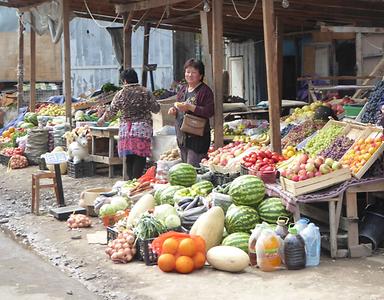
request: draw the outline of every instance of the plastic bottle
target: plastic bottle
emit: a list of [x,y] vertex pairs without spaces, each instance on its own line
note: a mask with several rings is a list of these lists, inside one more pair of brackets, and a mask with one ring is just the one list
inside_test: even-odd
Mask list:
[[274,271],[280,268],[282,263],[281,254],[280,256],[281,238],[271,229],[264,229],[261,233],[259,238],[257,239],[256,246],[257,263],[260,269],[263,271],[269,272]]
[[283,239],[285,238],[288,233],[288,229],[287,225],[289,221],[289,218],[285,217],[279,217],[276,223],[277,223],[277,225],[275,229],[275,233],[281,237]]
[[295,224],[294,226],[298,231],[299,234],[304,228],[306,228],[310,221],[309,219],[305,218],[300,218]]
[[285,264],[288,270],[298,270],[306,267],[306,261],[305,244],[304,239],[298,233],[298,229],[294,226],[289,228],[289,233],[286,237],[284,241],[284,248]]
[[315,266],[319,265],[320,260],[320,256],[321,238],[319,228],[312,223],[310,223],[300,234],[303,238],[305,243],[306,257],[306,266]]
[[249,240],[248,247],[248,252],[250,260],[250,262],[252,266],[256,266],[257,265],[256,246],[257,239],[258,239],[260,235],[262,230],[267,227],[269,226],[263,222],[262,224],[256,224],[255,228],[252,231],[252,233]]

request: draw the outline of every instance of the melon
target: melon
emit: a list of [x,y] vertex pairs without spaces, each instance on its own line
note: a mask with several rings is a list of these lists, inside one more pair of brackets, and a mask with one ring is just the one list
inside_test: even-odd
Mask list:
[[195,169],[192,165],[185,163],[181,163],[174,166],[169,169],[168,177],[168,181],[169,181],[171,185],[180,185],[185,187],[189,187],[193,185],[196,181],[197,175],[197,173]]
[[255,176],[251,175],[244,175],[235,179],[231,184],[229,190],[229,194],[231,197],[234,204],[239,205],[245,205],[250,206],[257,207],[263,199],[265,194],[265,186],[263,181],[259,178]]
[[159,202],[161,202],[157,204],[167,204],[174,205],[174,196],[175,192],[179,190],[185,188],[182,186],[168,186],[168,187],[161,191],[159,198]]
[[241,232],[235,232],[237,233],[233,233],[224,238],[223,242],[222,240],[222,245],[227,246],[231,246],[236,247],[242,250],[247,253],[248,253],[248,245],[250,237],[250,235],[249,233]]
[[243,232],[247,233],[251,231],[260,220],[259,216],[257,212],[254,208],[247,206],[237,206],[233,204],[228,208],[225,218],[225,228],[229,234],[237,232]]
[[290,213],[286,211],[285,207],[282,203],[280,198],[274,197],[270,197],[272,198],[267,198],[262,201],[258,207],[258,212],[261,220],[266,222],[270,224],[276,224],[277,220],[280,216],[289,217],[290,217]]

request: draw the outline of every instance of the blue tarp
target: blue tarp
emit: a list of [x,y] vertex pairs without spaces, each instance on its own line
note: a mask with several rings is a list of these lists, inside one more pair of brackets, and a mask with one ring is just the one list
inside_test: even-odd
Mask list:
[[27,111],[27,107],[23,107],[19,109],[19,114],[15,119],[4,125],[4,127],[0,129],[0,134],[1,134],[9,128],[12,127],[16,127],[16,125],[20,122],[24,120],[24,115],[25,115]]

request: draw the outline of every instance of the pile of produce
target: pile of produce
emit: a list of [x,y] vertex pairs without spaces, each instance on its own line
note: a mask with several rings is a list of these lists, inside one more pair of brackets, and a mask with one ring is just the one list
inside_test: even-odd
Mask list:
[[181,224],[185,229],[190,230],[193,225],[200,216],[201,215],[207,211],[207,209],[205,205],[204,204],[204,198],[200,196],[195,196],[197,197],[186,197],[179,201],[177,205],[178,213],[180,217],[181,220]]
[[372,157],[382,144],[384,139],[383,134],[379,133],[372,137],[370,136],[364,139],[359,139],[345,155],[341,160],[342,164],[348,165],[350,168],[353,174],[358,173],[371,157]]
[[155,207],[154,212],[153,214],[155,218],[163,223],[167,228],[169,230],[175,229],[180,227],[181,226],[181,222],[180,217],[179,217],[175,207],[169,204],[164,204],[156,206]]
[[104,93],[115,92],[121,89],[121,88],[117,86],[112,83],[108,82],[108,83],[103,84],[101,88],[101,89]]
[[315,159],[311,158],[306,154],[301,154],[298,158],[295,165],[285,170],[280,171],[282,176],[288,179],[296,182],[306,180],[314,177],[321,176],[342,168],[342,163],[335,161],[331,158],[316,157]]
[[269,150],[257,150],[259,151],[254,151],[243,157],[242,163],[244,167],[254,171],[273,171],[277,168],[275,168],[275,164],[284,160],[283,156],[282,156],[275,152],[273,152]]
[[324,122],[324,121],[315,120],[311,119],[304,122],[298,125],[291,129],[287,135],[282,139],[282,147],[285,148],[290,145],[295,146],[311,135],[316,131],[323,127],[325,123]]
[[92,223],[90,218],[88,216],[81,214],[71,214],[67,221],[67,226],[72,229],[81,228],[90,227]]
[[285,122],[289,124],[290,123],[298,122],[312,118],[314,117],[315,111],[318,107],[322,106],[324,104],[320,101],[316,101],[316,102],[309,104],[311,105],[306,105],[301,108],[296,108],[292,114],[287,118],[286,117]]
[[178,147],[173,149],[169,150],[160,155],[160,160],[171,161],[178,160],[180,159],[180,155]]
[[0,153],[3,155],[11,157],[11,156],[18,155],[23,155],[24,152],[23,149],[19,148],[20,147],[15,148],[11,147],[7,147],[3,149],[2,149]]
[[381,111],[379,106],[382,101],[384,97],[384,81],[379,81],[376,85],[372,92],[370,94],[368,99],[368,103],[366,105],[365,110],[361,117],[361,122],[364,123],[370,123],[375,124],[380,120],[381,116]]
[[[102,202],[104,203],[99,209],[99,216],[102,218],[115,216],[117,214],[124,216],[125,214],[124,210],[125,210],[129,207],[129,203],[125,197],[119,196],[114,196],[109,199],[110,203]],[[97,208],[98,207],[98,203],[96,203]]]
[[28,166],[28,161],[26,157],[21,155],[16,154],[11,157],[9,161],[9,167],[12,169],[17,169],[24,168]]
[[153,92],[153,96],[158,100],[165,99],[175,95],[176,93],[172,91],[166,90],[168,89],[160,88],[162,89],[158,89]]
[[152,214],[148,212],[144,212],[140,217],[137,222],[137,224],[134,228],[134,232],[136,237],[142,240],[150,239],[154,238],[167,231],[167,227]]
[[47,103],[42,103],[36,110],[36,112],[38,116],[65,116],[65,107],[62,105],[51,104]]
[[337,138],[336,139],[329,147],[322,151],[319,155],[326,158],[331,158],[337,161],[340,160],[350,147],[351,147],[355,141],[344,135]]
[[305,149],[311,156],[315,156],[319,154],[320,152],[329,147],[338,136],[343,132],[344,128],[343,126],[336,124],[331,124],[328,126],[323,128],[306,144]]
[[109,242],[105,252],[111,259],[114,263],[127,263],[131,261],[136,254],[135,237],[132,231],[130,230],[118,234],[117,239]]
[[288,159],[296,155],[297,151],[297,149],[295,147],[290,145],[283,149],[282,154],[285,159]]
[[38,125],[37,113],[32,112],[28,112],[24,115],[24,119],[22,124],[18,124],[19,127],[24,128],[31,128]]

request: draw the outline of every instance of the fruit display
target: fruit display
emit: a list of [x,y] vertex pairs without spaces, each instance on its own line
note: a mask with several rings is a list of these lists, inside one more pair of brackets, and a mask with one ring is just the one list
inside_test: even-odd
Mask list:
[[80,214],[71,214],[67,221],[67,226],[72,229],[81,228],[90,227],[92,223],[90,218],[88,216]]
[[328,126],[323,128],[310,140],[308,142],[305,147],[305,149],[311,156],[315,156],[319,154],[320,152],[329,147],[338,136],[343,132],[344,128],[342,125],[332,123]]
[[105,253],[110,257],[113,262],[118,263],[127,263],[131,261],[136,253],[136,247],[134,243],[135,241],[135,237],[132,231],[130,230],[123,233],[119,233],[116,239],[113,240],[108,243],[108,247],[106,248]]
[[315,111],[318,107],[322,106],[324,104],[320,101],[316,101],[316,102],[309,104],[311,105],[306,105],[301,108],[295,108],[294,112],[287,118],[285,120],[286,123],[293,123],[302,121],[308,119],[313,118]]
[[41,105],[35,110],[38,116],[65,116],[65,108],[63,105],[59,105],[53,104],[45,103]]
[[348,137],[343,135],[337,138],[336,139],[329,147],[319,153],[320,156],[327,158],[331,158],[335,160],[340,160],[347,151],[351,147],[354,142],[355,141]]
[[274,171],[275,169],[275,164],[285,159],[282,156],[275,152],[273,152],[269,150],[257,150],[259,151],[254,151],[243,157],[243,166],[251,170],[258,171]]
[[301,154],[295,166],[289,168],[281,171],[281,176],[293,181],[297,182],[306,180],[315,177],[327,174],[331,172],[342,168],[342,164],[338,161],[334,161],[332,158],[328,158],[324,159],[323,157],[310,158],[307,154]]
[[251,175],[243,175],[236,178],[231,184],[229,190],[229,194],[231,197],[234,204],[238,205],[242,205],[257,206],[261,202],[264,197],[265,193],[265,186],[262,180],[255,176]]
[[167,90],[168,89],[160,88],[162,89],[158,89],[153,92],[153,96],[158,100],[165,99],[170,97],[176,94],[175,92]]
[[192,165],[185,163],[181,163],[174,166],[169,169],[168,178],[169,183],[172,185],[178,185],[186,187],[190,187],[191,186],[196,182],[197,174],[195,169]]
[[250,142],[255,145],[268,145],[270,142],[270,136],[268,132],[264,132],[256,135],[252,135],[250,138]]
[[353,174],[357,174],[364,166],[376,152],[381,146],[383,143],[384,138],[382,133],[378,132],[375,132],[366,138],[362,138],[355,142],[355,143],[346,153],[341,160],[341,164],[349,166]]
[[368,101],[365,107],[365,110],[361,117],[361,122],[364,123],[369,123],[376,124],[380,119],[381,115],[381,111],[379,107],[380,104],[384,96],[384,81],[379,81],[374,88],[370,94],[368,98]]
[[171,161],[180,159],[180,156],[179,149],[176,148],[166,151],[160,155],[160,160]]
[[283,138],[289,133],[291,129],[295,127],[295,125],[293,124],[288,124],[288,125],[281,129],[281,138]]
[[245,232],[236,232],[231,234],[230,234],[226,237],[223,240],[221,245],[226,246],[231,246],[236,247],[242,250],[246,253],[248,253],[248,244],[250,236],[250,234]]
[[270,224],[276,224],[278,218],[282,216],[286,217],[290,217],[290,213],[286,211],[286,210],[280,198],[274,197],[270,197],[272,198],[267,198],[262,201],[258,207],[258,212],[261,220]]
[[282,148],[286,148],[288,146],[295,146],[311,135],[316,131],[322,128],[325,124],[325,122],[320,120],[315,120],[311,119],[304,122],[298,125],[291,129],[287,135],[282,139]]
[[260,220],[257,210],[249,206],[232,204],[228,209],[225,216],[225,226],[226,230],[229,234],[237,232],[243,232],[250,233],[251,231]]

